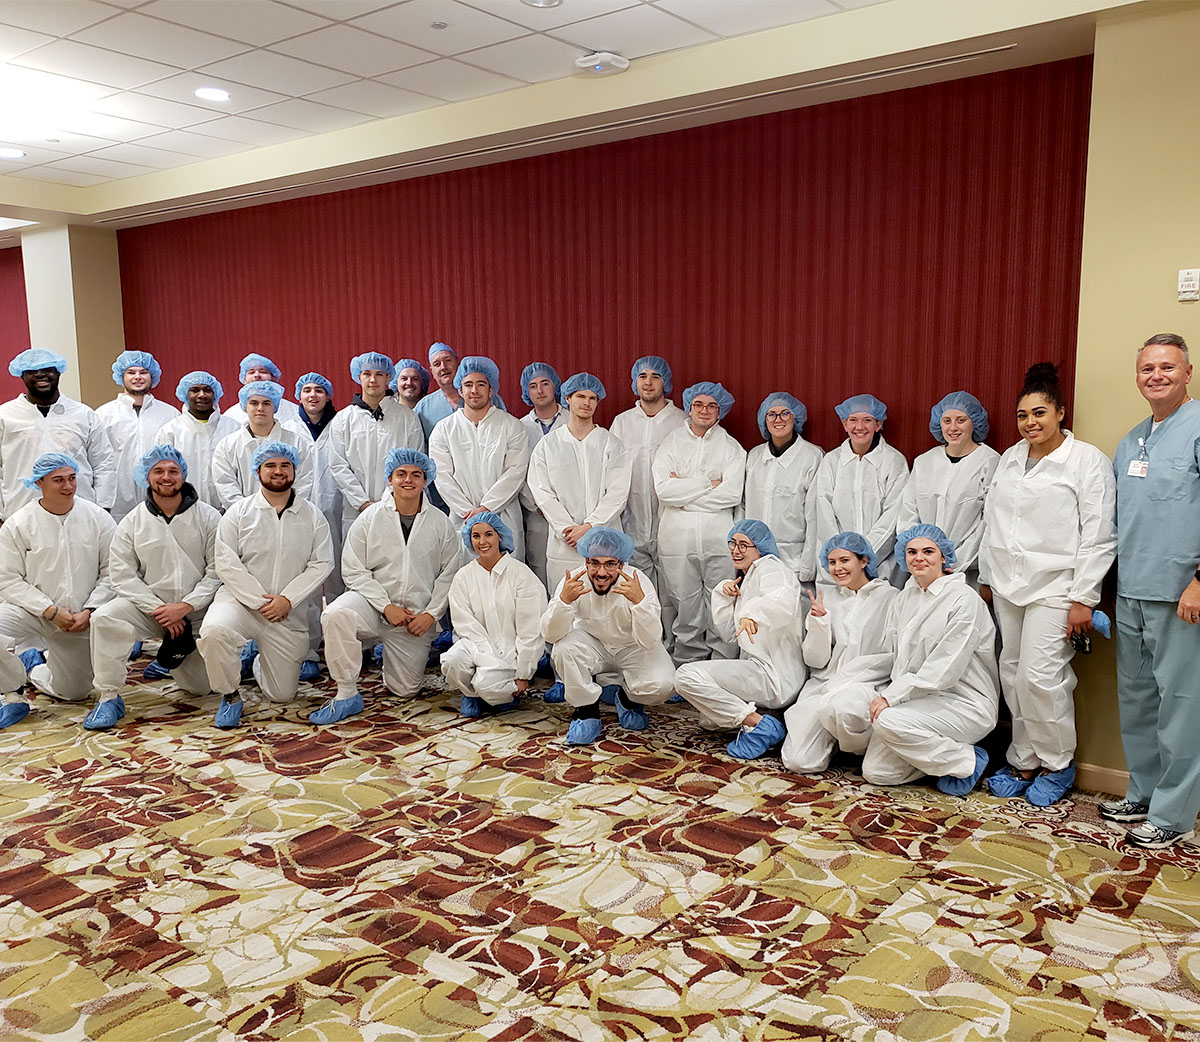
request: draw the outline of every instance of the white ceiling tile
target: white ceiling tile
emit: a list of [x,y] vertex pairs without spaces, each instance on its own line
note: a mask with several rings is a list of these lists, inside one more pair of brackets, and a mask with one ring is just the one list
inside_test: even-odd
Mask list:
[[328,88],[350,81],[356,77],[312,64],[287,56],[259,50],[205,66],[202,71],[260,88],[290,95],[301,95]]
[[306,100],[319,102],[383,118],[433,107],[443,103],[438,99],[373,81],[361,80],[356,82],[307,96]]
[[393,85],[453,102],[484,96],[527,85],[522,82],[451,59],[443,59],[380,77],[384,81]]
[[188,164],[197,161],[194,156],[138,144],[125,143],[111,146],[88,154],[88,158],[93,158],[116,161],[158,169],[165,169]]
[[77,154],[108,146],[115,143],[114,139],[109,139],[55,130],[49,133],[34,135],[6,135],[20,147],[27,145],[43,146],[60,151],[65,154]]
[[131,9],[145,4],[148,0],[100,0],[105,4],[127,9]]
[[257,119],[315,133],[331,131],[368,121],[368,116],[300,99],[293,99],[256,110],[250,115]]
[[731,4],[725,0],[656,0],[656,6],[669,13],[694,23],[724,38],[799,22],[826,15],[838,13],[838,9],[826,0],[756,0],[752,3]]
[[93,111],[102,114],[177,129],[212,119],[212,113],[207,109],[132,92],[122,92],[99,100],[93,104]]
[[113,116],[90,112],[75,115],[62,121],[58,129],[66,132],[106,138],[115,141],[131,141],[161,132],[167,128]]
[[51,36],[23,29],[0,24],[0,62],[6,61],[11,58],[54,41]]
[[843,9],[855,9],[863,7],[870,6],[889,1],[887,0],[830,0],[830,2]]
[[13,60],[13,64],[126,89],[177,73],[178,68],[67,40],[57,40],[52,43],[22,55]]
[[245,51],[246,45],[137,13],[124,13],[72,35],[73,40],[186,68],[208,63]]
[[17,160],[0,160],[0,171],[4,170],[9,163],[22,166],[27,166],[50,162],[71,157],[67,150],[50,148],[9,139],[2,139],[0,143],[0,148],[15,148],[25,152],[25,156]]
[[272,50],[362,76],[371,76],[404,68],[430,60],[434,55],[391,39],[348,26],[339,24],[274,45]]
[[620,11],[585,21],[571,24],[554,31],[553,35],[576,45],[587,51],[611,51],[631,59],[712,41],[716,38],[710,33],[674,16],[650,7],[643,6]]
[[[519,26],[453,0],[409,0],[404,3],[356,19],[353,24],[427,50],[442,57],[512,39],[525,34],[526,30]],[[430,25],[435,22],[445,22],[448,28],[437,30]]]
[[[252,87],[219,77],[197,72],[188,72],[140,87],[138,93],[203,108],[210,119],[215,115],[235,114],[253,108],[285,100],[287,95]],[[230,92],[230,99],[224,102],[206,101],[195,97],[194,90],[204,86],[222,88]]]
[[192,132],[216,137],[255,146],[268,146],[306,136],[304,131],[264,122],[239,116],[230,116],[214,120],[193,128]]
[[0,22],[49,34],[56,37],[64,36],[119,13],[116,9],[90,0],[6,0],[0,7]]
[[162,0],[155,1],[138,10],[139,14],[150,15],[205,31],[261,46],[327,25],[329,21],[311,13],[266,0]]
[[581,49],[543,35],[533,35],[472,52],[463,56],[463,60],[501,74],[527,82],[537,82],[567,77],[575,72],[574,60],[582,54]]
[[47,169],[62,169],[111,177],[128,177],[152,172],[152,168],[139,164],[133,164],[111,160],[94,158],[90,155],[70,157],[47,165]]
[[38,166],[11,173],[11,176],[33,180],[44,181],[82,187],[86,187],[112,180],[112,176],[98,175],[45,166]]
[[[638,6],[642,0],[568,0],[555,8],[534,8],[521,3],[517,0],[461,0],[470,6],[538,31],[545,31],[567,24],[626,8]],[[727,2],[751,2],[751,0],[727,0]]]
[[349,19],[393,4],[398,0],[285,0],[289,6],[302,8],[313,13],[337,20]]
[[245,151],[253,146],[247,144],[192,132],[175,130],[142,139],[139,143],[156,148],[160,148],[182,153],[192,156],[207,158],[219,157]]

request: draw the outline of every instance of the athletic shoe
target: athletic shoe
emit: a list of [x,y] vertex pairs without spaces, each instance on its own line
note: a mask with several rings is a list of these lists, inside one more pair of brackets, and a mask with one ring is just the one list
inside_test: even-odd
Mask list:
[[485,709],[483,700],[477,697],[462,695],[460,702],[460,713],[463,717],[473,719],[478,718],[484,715]]
[[601,688],[600,701],[603,705],[615,706],[617,702],[617,697],[621,692],[620,685],[606,685]]
[[1134,846],[1145,849],[1162,849],[1192,839],[1195,831],[1179,831],[1161,827],[1147,820],[1127,831],[1124,842]]
[[84,728],[90,730],[106,730],[114,727],[125,714],[126,710],[122,697],[119,696],[99,702],[87,717],[83,724]]
[[241,674],[241,681],[246,682],[253,678],[253,663],[258,654],[258,644],[254,641],[249,641],[242,649],[240,654]]
[[320,671],[320,665],[317,661],[305,660],[301,665],[299,675],[299,680],[303,682],[312,682],[318,678]]
[[230,729],[239,725],[242,715],[244,706],[240,697],[232,698],[224,697],[216,713],[214,723],[217,728],[224,729]]
[[1147,821],[1149,812],[1149,803],[1139,803],[1126,799],[1111,801],[1105,801],[1100,803],[1098,808],[1099,814],[1104,820],[1120,823],[1134,823]]
[[171,671],[162,666],[156,659],[152,659],[143,670],[143,679],[147,681],[155,681],[165,679],[170,679],[172,675]]
[[1023,795],[1033,783],[1033,778],[1024,778],[1010,765],[1006,765],[986,780],[986,786],[991,795],[1005,799]]
[[542,696],[545,703],[561,703],[565,702],[565,689],[562,682],[556,682],[544,691]]
[[567,737],[567,743],[573,745],[585,745],[593,743],[601,735],[603,728],[602,720],[594,717],[579,719],[574,719],[570,722]]
[[979,746],[975,746],[974,750],[976,765],[972,774],[963,778],[948,776],[943,776],[937,779],[936,784],[937,789],[945,794],[957,796],[965,796],[973,790],[983,774],[989,761],[988,753]]
[[31,648],[23,651],[18,655],[27,675],[35,666],[44,664],[46,660],[40,650]]
[[18,722],[26,717],[30,711],[28,702],[20,701],[4,704],[0,709],[0,730]]
[[334,699],[325,705],[310,713],[308,719],[313,725],[327,725],[334,724],[364,711],[364,704],[361,693],[357,692],[349,699]]
[[1035,777],[1025,794],[1026,801],[1035,806],[1047,807],[1061,800],[1070,789],[1075,779],[1075,768],[1072,761],[1064,768],[1057,771],[1041,773]]
[[773,716],[763,715],[759,723],[751,730],[741,729],[735,739],[728,744],[726,750],[729,756],[741,759],[750,760],[762,757],[770,748],[781,743],[786,736],[786,730],[781,722]]

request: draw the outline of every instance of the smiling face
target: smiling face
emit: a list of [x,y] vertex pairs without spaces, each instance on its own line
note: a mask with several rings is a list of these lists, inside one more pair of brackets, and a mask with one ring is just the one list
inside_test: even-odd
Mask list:
[[832,577],[839,586],[856,591],[869,581],[866,573],[867,559],[841,547],[831,551],[828,556],[828,569]]
[[781,443],[791,438],[795,428],[795,416],[789,408],[781,403],[774,403],[769,406],[764,418],[768,436],[777,443]]
[[330,399],[329,394],[321,384],[309,383],[302,386],[299,398],[301,406],[310,417],[320,417]]
[[402,499],[414,499],[422,493],[427,483],[425,472],[420,466],[413,464],[401,464],[394,469],[389,479],[389,483],[394,492]]
[[691,427],[694,432],[701,434],[712,428],[719,422],[720,416],[719,405],[714,397],[704,394],[697,394],[693,399],[689,411],[689,418]]
[[54,513],[63,513],[71,508],[76,493],[77,483],[77,473],[72,467],[60,467],[43,476],[36,483],[42,494],[42,499]]
[[415,405],[422,395],[421,386],[421,375],[419,370],[411,366],[400,371],[397,382],[397,387],[400,399],[410,406]]
[[431,372],[440,389],[449,387],[453,391],[453,382],[458,363],[457,357],[451,351],[439,351],[430,361]]
[[207,420],[214,410],[215,406],[215,391],[208,384],[196,384],[186,390],[187,408],[198,419]]
[[594,593],[603,596],[610,592],[619,580],[624,564],[619,558],[603,556],[585,559],[585,565]]
[[482,373],[469,373],[463,377],[460,387],[460,392],[468,409],[475,411],[481,411],[487,408],[490,403],[492,392],[491,384]]
[[640,401],[652,405],[657,403],[663,399],[665,394],[663,377],[656,370],[644,369],[637,375],[637,393]]
[[152,375],[148,369],[138,366],[129,366],[125,370],[122,378],[124,389],[132,395],[144,395],[151,389]]
[[151,467],[147,475],[148,486],[155,495],[166,498],[171,498],[180,493],[185,479],[181,468],[174,460],[160,460]]
[[41,369],[29,370],[22,373],[22,379],[29,394],[36,398],[49,398],[54,396],[58,390],[60,374],[55,366]]
[[471,527],[471,541],[472,547],[481,561],[486,564],[494,563],[501,555],[501,538],[492,525],[486,522],[479,522]]
[[1065,408],[1056,406],[1042,393],[1033,393],[1023,396],[1018,402],[1016,415],[1019,434],[1029,443],[1031,449],[1041,449],[1054,444],[1061,440],[1061,424],[1065,416]]
[[948,409],[943,412],[940,423],[941,431],[947,447],[952,455],[960,455],[974,445],[973,438],[973,423],[968,415],[961,410],[953,409]]
[[861,455],[870,449],[875,437],[882,429],[883,424],[870,413],[861,411],[849,414],[843,422],[843,427],[850,440],[852,448],[855,452]]
[[934,541],[924,538],[915,538],[909,541],[905,550],[905,560],[910,572],[922,588],[926,588],[935,580],[945,574],[945,561],[942,552]]
[[553,382],[546,376],[537,376],[529,381],[527,388],[527,394],[534,409],[547,408],[555,403],[555,390]]
[[737,533],[728,542],[731,559],[736,570],[744,573],[750,568],[752,564],[762,556],[756,545],[744,533]]
[[263,487],[269,491],[279,493],[288,491],[293,485],[295,478],[295,471],[292,462],[288,459],[281,456],[263,461],[258,470],[259,479]]
[[1178,346],[1153,344],[1142,349],[1137,357],[1136,374],[1138,390],[1150,405],[1156,417],[1166,417],[1188,398],[1188,387],[1193,370],[1182,350]]

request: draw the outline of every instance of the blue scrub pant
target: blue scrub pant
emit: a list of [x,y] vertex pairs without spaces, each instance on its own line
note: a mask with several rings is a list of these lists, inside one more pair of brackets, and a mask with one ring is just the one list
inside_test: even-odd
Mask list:
[[1183,622],[1176,614],[1177,602],[1117,598],[1117,657],[1118,699],[1124,751],[1130,774],[1126,798],[1134,802],[1149,804],[1149,820],[1158,826],[1182,832],[1193,830],[1200,803],[1200,627]]

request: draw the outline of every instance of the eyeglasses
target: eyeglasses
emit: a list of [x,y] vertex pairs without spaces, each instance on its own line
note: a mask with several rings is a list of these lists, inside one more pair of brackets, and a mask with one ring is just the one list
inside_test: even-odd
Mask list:
[[718,410],[720,406],[716,403],[705,403],[697,401],[692,402],[692,408],[697,410],[708,411]]
[[770,410],[765,415],[765,420],[771,421],[785,420],[792,417],[793,413],[789,410]]
[[737,540],[731,540],[728,544],[729,549],[732,550],[736,549],[744,552],[747,551],[756,549],[755,544],[751,542],[745,542]]

